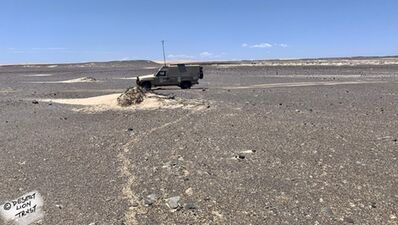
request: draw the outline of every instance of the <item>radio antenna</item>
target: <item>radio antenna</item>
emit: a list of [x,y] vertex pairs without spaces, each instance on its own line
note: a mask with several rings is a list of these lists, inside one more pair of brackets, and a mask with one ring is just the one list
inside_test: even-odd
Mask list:
[[165,52],[165,48],[164,44],[165,46],[165,41],[163,40],[161,41],[162,43],[163,52],[164,66],[166,66],[166,58]]

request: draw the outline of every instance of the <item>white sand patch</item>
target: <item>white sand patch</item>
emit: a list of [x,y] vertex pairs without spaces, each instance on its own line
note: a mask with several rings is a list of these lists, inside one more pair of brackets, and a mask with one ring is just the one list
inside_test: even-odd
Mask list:
[[117,99],[120,95],[120,93],[115,94],[111,94],[93,97],[86,98],[64,99],[42,99],[38,101],[56,103],[70,105],[80,106],[81,107],[74,108],[73,111],[82,112],[86,112],[90,113],[101,112],[111,110],[145,110],[168,109],[183,109],[200,110],[205,109],[205,105],[201,102],[191,101],[186,101],[174,99],[169,99],[165,96],[158,95],[149,93],[144,99],[144,101],[139,104],[127,107],[122,107],[117,104]]
[[54,75],[52,74],[30,74],[28,75],[24,75],[22,76],[29,77],[46,77]]
[[83,83],[100,82],[95,79],[90,77],[83,77],[81,78],[73,79],[69,80],[59,81],[46,81],[30,82],[25,82],[28,83],[44,83],[49,84],[66,83]]
[[17,91],[10,88],[5,88],[7,89],[0,89],[0,94],[4,94],[3,93],[5,94],[12,93],[18,92]]

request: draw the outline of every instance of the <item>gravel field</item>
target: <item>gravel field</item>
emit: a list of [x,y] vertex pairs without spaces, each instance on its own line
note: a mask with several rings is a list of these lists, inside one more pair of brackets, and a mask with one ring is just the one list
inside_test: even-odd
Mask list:
[[[41,101],[45,99],[67,99],[86,98],[121,93],[127,88],[135,85],[134,76],[156,72],[159,65],[149,61],[97,63],[58,65],[0,66],[0,204],[36,189],[44,198],[45,218],[36,224],[97,224],[279,224],[398,224],[398,64],[376,65],[248,66],[204,65],[205,78],[190,90],[182,90],[177,87],[155,88],[154,93],[174,96],[178,99],[200,102],[204,107],[165,108],[142,110],[119,110],[85,111],[85,106],[69,105]],[[95,78],[86,82],[74,82],[81,77]]]

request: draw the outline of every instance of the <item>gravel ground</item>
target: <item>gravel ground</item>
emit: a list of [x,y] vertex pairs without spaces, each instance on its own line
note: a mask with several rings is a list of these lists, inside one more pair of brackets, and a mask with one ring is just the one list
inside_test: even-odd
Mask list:
[[[158,65],[146,61],[47,66],[0,66],[0,204],[34,190],[40,192],[44,199],[45,218],[37,224],[286,224],[398,224],[398,218],[398,65],[372,66],[247,66],[241,67],[205,66],[205,79],[190,90],[183,90],[173,87],[154,89],[157,94],[174,95],[179,98],[205,101],[209,107],[201,110],[183,109],[164,109],[135,111],[119,110],[86,113],[73,111],[75,106],[41,102],[40,99],[57,98],[82,98],[122,92],[134,84],[134,80],[122,79],[155,72]],[[72,83],[55,82],[93,76],[98,82]]]

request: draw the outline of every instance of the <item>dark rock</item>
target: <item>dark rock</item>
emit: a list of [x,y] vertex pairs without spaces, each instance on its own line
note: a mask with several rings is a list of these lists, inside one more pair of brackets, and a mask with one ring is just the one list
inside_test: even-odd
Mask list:
[[128,128],[127,131],[131,132],[132,130],[133,132],[133,128]]
[[144,99],[145,95],[145,90],[139,87],[131,87],[129,88],[117,98],[118,105],[122,106],[123,107],[129,106],[141,103]]
[[185,209],[192,210],[194,210],[198,208],[196,204],[194,203],[189,203],[185,204]]
[[344,217],[343,221],[347,223],[354,224],[354,220],[352,218],[348,217]]
[[36,100],[33,100],[32,103],[34,104],[38,104],[40,103]]
[[236,158],[238,158],[236,159],[242,160],[246,158],[246,156],[242,154],[239,154],[234,157]]

